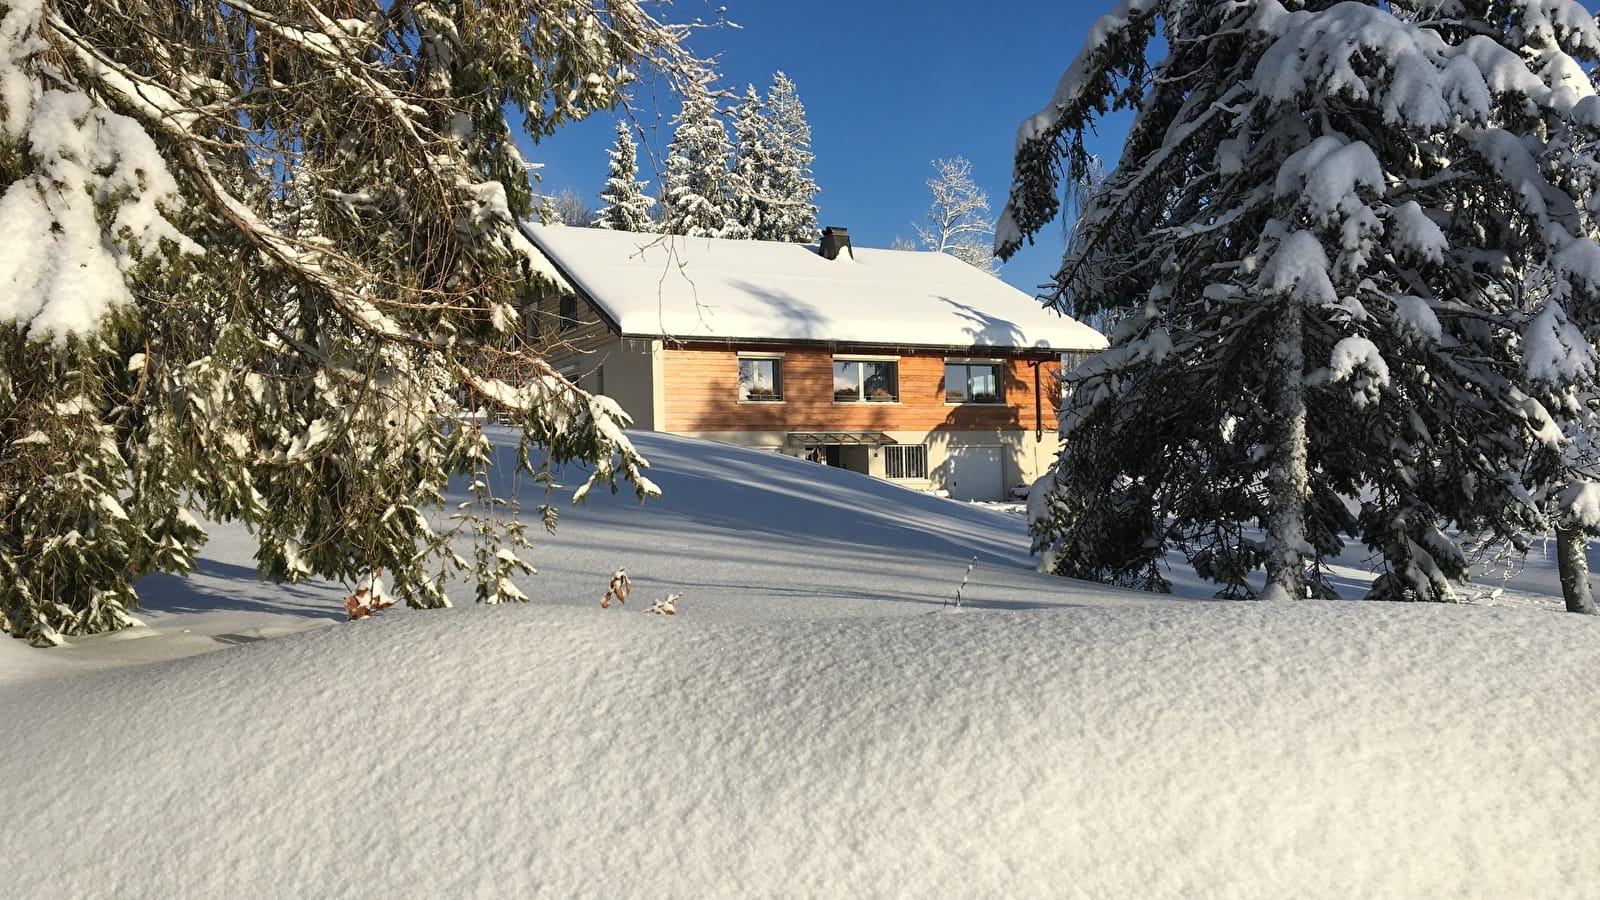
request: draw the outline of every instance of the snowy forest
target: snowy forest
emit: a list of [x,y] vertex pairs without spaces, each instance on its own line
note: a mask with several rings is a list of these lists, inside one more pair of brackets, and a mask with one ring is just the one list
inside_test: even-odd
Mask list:
[[649,180],[640,180],[639,147],[626,120],[618,120],[599,211],[588,224],[607,229],[692,236],[807,243],[818,239],[817,208],[812,201],[819,190],[812,178],[811,133],[794,83],[779,70],[763,99],[751,84],[737,100],[733,112],[733,135],[731,139],[716,92],[706,89],[686,99],[672,122],[673,132],[664,161],[664,182],[659,200],[649,194]]
[[[591,487],[655,495],[614,401],[582,390],[514,342],[518,299],[538,277],[519,226],[538,201],[513,135],[539,136],[626,103],[645,70],[682,99],[657,204],[646,192],[630,128],[619,124],[597,227],[807,242],[818,232],[809,132],[794,84],[779,71],[764,96],[747,88],[724,127],[711,64],[688,49],[691,28],[657,19],[643,1],[486,0],[467,6],[422,0],[352,9],[315,0],[225,3],[0,0],[0,629],[38,645],[129,625],[139,577],[188,571],[210,520],[248,524],[263,579],[384,583],[409,605],[446,606],[446,580],[467,574],[481,602],[524,599],[512,578],[532,571],[524,522],[487,473],[490,449],[471,412],[485,408],[521,426],[520,463],[542,484],[562,461],[585,463]],[[1044,107],[1018,129],[1012,187],[995,232],[995,254],[1007,259],[1073,203],[1081,207],[1047,302],[1085,320],[1111,323],[1111,349],[1068,375],[1062,456],[1032,494],[1029,528],[1044,567],[1061,575],[1160,590],[1167,555],[1178,552],[1227,596],[1266,599],[1331,597],[1323,562],[1354,542],[1382,557],[1371,599],[1453,601],[1475,554],[1525,552],[1540,535],[1556,534],[1568,609],[1594,613],[1584,547],[1600,530],[1595,351],[1600,328],[1600,99],[1595,93],[1600,27],[1574,0],[1395,0],[1387,2],[1124,0],[1099,19]],[[1084,137],[1119,109],[1135,114],[1120,162],[1099,174]],[[452,478],[471,484],[474,501],[435,518]]]
[[[1536,537],[1555,532],[1567,609],[1594,613],[1583,546],[1599,527],[1594,338],[1600,333],[1599,169],[1600,105],[1593,86],[1600,38],[1594,15],[1572,0],[1402,0],[1386,3],[1124,1],[1099,20],[1043,110],[1020,126],[1013,184],[995,243],[1005,257],[1052,220],[1091,168],[1083,137],[1108,110],[1131,109],[1135,119],[1118,165],[1088,191],[1050,300],[1068,313],[1114,319],[1111,349],[1071,374],[1062,456],[1035,493],[1030,530],[1047,567],[1064,575],[1163,589],[1162,557],[1176,549],[1227,595],[1277,599],[1328,596],[1322,562],[1356,540],[1382,557],[1369,598],[1452,601],[1475,551],[1525,552]],[[1264,567],[1267,586],[1257,595],[1246,579]]]
[[[616,230],[737,239],[813,243],[820,233],[815,197],[819,189],[812,176],[811,130],[794,83],[780,70],[763,98],[751,84],[732,106],[732,137],[724,120],[730,116],[710,91],[693,103],[686,103],[672,120],[673,132],[663,162],[664,178],[660,199],[651,195],[649,180],[640,178],[639,145],[627,121],[618,120],[598,212],[590,215],[574,192],[547,198],[545,219]],[[1000,266],[993,252],[995,225],[988,197],[973,179],[970,161],[956,157],[933,159],[934,176],[926,180],[930,205],[921,222],[913,223],[918,242],[896,240],[895,249],[921,249],[950,254],[993,275]]]

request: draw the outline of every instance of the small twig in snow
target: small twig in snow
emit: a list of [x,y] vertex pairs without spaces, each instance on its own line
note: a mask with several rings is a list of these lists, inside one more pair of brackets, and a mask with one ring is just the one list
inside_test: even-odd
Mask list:
[[624,567],[619,567],[612,576],[607,590],[600,604],[602,608],[609,608],[613,599],[620,604],[625,602],[628,595],[631,591],[631,582],[627,575]]
[[[969,564],[963,577],[955,592],[955,597],[954,606],[958,609],[961,607],[963,590],[966,586],[977,561],[977,557],[975,555]],[[950,605],[947,601],[945,606]]]

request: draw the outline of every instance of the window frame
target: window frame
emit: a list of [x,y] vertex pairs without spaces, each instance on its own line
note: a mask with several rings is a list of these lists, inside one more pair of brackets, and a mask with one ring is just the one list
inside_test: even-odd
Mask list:
[[[833,373],[837,379],[840,364],[855,365],[855,397],[841,397],[841,392],[835,387],[833,394],[833,402],[841,404],[892,404],[900,402],[899,356],[878,356],[837,354],[832,357]],[[890,364],[893,368],[893,394],[887,398],[875,398],[868,396],[866,388],[867,378],[863,367],[868,364]]]
[[563,292],[559,297],[558,308],[559,330],[563,332],[569,331],[578,327],[578,299],[576,294]]
[[[928,480],[928,448],[926,444],[888,444],[883,446],[885,478],[892,481]],[[908,469],[920,469],[920,474],[908,474]]]
[[[944,373],[942,385],[944,390],[944,403],[953,406],[1006,406],[1005,385],[1005,364],[1003,360],[979,358],[969,358],[951,357],[944,360]],[[971,369],[975,367],[990,367],[993,371],[995,390],[992,399],[974,399],[975,393],[972,389]],[[965,371],[965,389],[962,399],[952,399],[949,383],[952,367],[962,367]]]
[[[755,353],[739,352],[736,356],[736,380],[737,402],[759,405],[767,405],[785,402],[783,379],[783,353]],[[773,396],[754,398],[748,395],[742,370],[746,362],[756,363],[769,362],[773,364]]]

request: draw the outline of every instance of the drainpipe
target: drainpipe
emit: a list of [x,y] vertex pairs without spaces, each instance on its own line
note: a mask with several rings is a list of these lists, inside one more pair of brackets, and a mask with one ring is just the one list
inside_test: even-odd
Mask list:
[[1043,429],[1042,424],[1042,413],[1041,366],[1041,360],[1031,360],[1027,363],[1033,368],[1036,430],[1036,444],[1042,442]]

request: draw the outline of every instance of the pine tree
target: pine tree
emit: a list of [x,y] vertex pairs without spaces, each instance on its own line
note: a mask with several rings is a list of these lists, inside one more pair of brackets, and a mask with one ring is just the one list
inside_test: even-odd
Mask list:
[[[1496,4],[1494,15],[1454,2],[1359,4],[1128,0],[1102,22],[1064,75],[1048,108],[1021,125],[1012,190],[995,244],[1007,256],[1058,212],[1060,175],[1079,181],[1087,172],[1084,133],[1108,107],[1132,106],[1138,115],[1118,165],[1095,193],[1057,279],[1056,302],[1075,315],[1126,309],[1107,352],[1074,373],[1062,457],[1049,473],[1030,527],[1048,568],[1070,575],[1159,584],[1158,562],[1168,547],[1183,547],[1202,574],[1237,588],[1243,572],[1265,566],[1268,598],[1325,594],[1317,564],[1352,535],[1381,554],[1387,565],[1368,596],[1391,599],[1449,599],[1469,566],[1451,530],[1521,542],[1549,519],[1523,474],[1537,453],[1559,451],[1566,400],[1593,369],[1573,347],[1544,379],[1530,377],[1525,349],[1559,332],[1569,310],[1593,310],[1600,293],[1600,254],[1589,213],[1600,106],[1582,68],[1600,56],[1600,34],[1590,13],[1566,0]],[[1539,266],[1550,272],[1550,290],[1530,296],[1528,274]],[[1152,63],[1145,55],[1158,26],[1164,28],[1165,58]]]
[[723,237],[737,232],[730,211],[729,171],[732,149],[715,100],[706,92],[686,99],[675,121],[674,135],[667,150],[663,205],[663,230],[669,234],[703,237]]
[[987,195],[972,179],[970,162],[961,157],[933,160],[936,176],[926,181],[931,197],[931,205],[925,217],[929,224],[915,226],[925,249],[935,252],[948,253],[992,275],[999,271],[993,250],[995,229]]
[[775,166],[775,157],[769,142],[769,124],[760,99],[753,86],[748,86],[737,107],[734,124],[735,141],[728,182],[730,222],[723,236],[735,238],[773,240],[772,215],[774,210],[772,176]]
[[[554,0],[485,0],[467,7],[423,0],[352,17],[345,3],[188,4],[159,0],[130,6],[105,0],[0,0],[0,272],[0,630],[40,643],[129,624],[141,574],[188,569],[204,531],[194,515],[246,521],[259,539],[261,575],[278,581],[318,576],[354,583],[381,569],[412,605],[444,605],[446,574],[465,571],[484,600],[516,599],[523,528],[484,476],[494,447],[454,400],[459,390],[523,423],[522,460],[548,481],[542,461],[584,460],[602,485],[625,475],[643,495],[653,490],[622,430],[628,418],[607,398],[585,394],[537,359],[524,360],[528,383],[497,382],[482,366],[516,322],[514,300],[531,288],[517,220],[531,213],[531,192],[504,113],[514,107],[535,136],[617,102],[635,66],[658,65],[693,96],[708,74],[682,47],[683,28],[661,24],[630,0],[593,10]],[[440,504],[452,476],[469,476],[477,505],[447,519]],[[469,561],[453,548],[455,532],[479,536]]]
[[1534,395],[1543,397],[1545,405],[1559,421],[1563,440],[1536,443],[1523,475],[1533,498],[1548,517],[1555,536],[1559,578],[1567,609],[1575,613],[1600,614],[1593,596],[1586,553],[1587,537],[1600,533],[1600,393],[1596,369],[1594,308],[1573,307],[1589,318],[1587,333],[1569,317],[1556,293],[1561,282],[1541,266],[1529,275],[1526,307],[1535,310],[1520,338],[1524,370]]
[[637,147],[626,122],[619,121],[616,128],[617,136],[614,146],[609,152],[611,160],[606,185],[600,196],[603,205],[594,223],[599,228],[634,232],[651,232],[653,225],[649,211],[656,201],[643,190],[649,182],[638,180]]
[[818,240],[817,207],[812,202],[819,190],[812,177],[811,131],[795,85],[782,71],[777,71],[768,89],[762,117],[767,150],[771,160],[760,196],[763,202],[762,227],[754,231],[752,236],[761,239],[806,243]]

